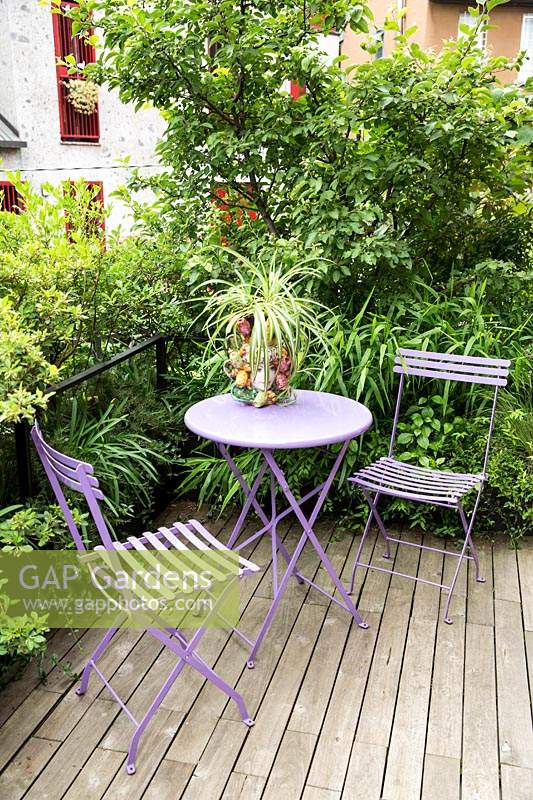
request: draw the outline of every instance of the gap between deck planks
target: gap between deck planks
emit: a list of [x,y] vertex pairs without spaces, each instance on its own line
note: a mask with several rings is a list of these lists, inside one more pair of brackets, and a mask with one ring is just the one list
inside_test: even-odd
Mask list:
[[[179,679],[141,742],[138,774],[130,778],[123,770],[130,726],[96,681],[83,701],[74,696],[69,680],[56,666],[45,689],[24,675],[20,682],[22,700],[10,689],[5,725],[0,734],[0,751],[7,765],[0,777],[0,796],[15,800],[85,800],[142,800],[260,800],[480,800],[528,800],[532,796],[533,754],[530,692],[533,654],[533,549],[528,541],[518,555],[500,540],[494,548],[482,541],[479,555],[488,583],[476,584],[471,564],[458,586],[452,608],[454,626],[442,622],[444,595],[434,588],[373,572],[358,572],[359,609],[372,626],[368,631],[359,630],[342,610],[294,580],[252,671],[244,670],[245,650],[240,642],[221,631],[210,631],[204,641],[203,655],[242,692],[258,724],[248,732],[225,697],[191,673]],[[137,711],[146,707],[154,687],[173,660],[151,640],[124,632],[105,662]],[[244,626],[254,633],[267,609],[272,590],[269,572],[262,572],[252,583],[244,582]],[[400,546],[395,567],[438,581],[443,557]],[[347,584],[356,541],[332,530],[327,522],[319,535]],[[381,541],[371,538],[364,556],[383,566]],[[270,560],[270,546],[265,538],[255,545],[254,554],[265,564]],[[316,570],[317,558],[307,549],[302,563],[310,576]],[[297,540],[297,529],[283,528],[289,550]],[[445,583],[456,559],[445,559]],[[83,654],[72,652],[75,669],[83,662]],[[319,569],[320,582],[328,577]]]

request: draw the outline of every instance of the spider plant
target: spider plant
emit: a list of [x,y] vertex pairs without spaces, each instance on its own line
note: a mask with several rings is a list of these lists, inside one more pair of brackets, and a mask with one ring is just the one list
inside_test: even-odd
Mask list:
[[239,335],[245,339],[247,344],[247,356],[253,379],[261,368],[267,369],[274,350],[279,371],[284,362],[291,365],[290,372],[292,378],[301,369],[306,352],[312,341],[327,353],[327,340],[324,334],[324,318],[326,310],[323,305],[305,294],[303,285],[315,278],[323,261],[315,256],[308,257],[289,267],[280,262],[279,257],[275,252],[267,261],[260,260],[253,262],[236,252],[230,251],[239,263],[238,278],[232,281],[221,279],[209,282],[210,286],[218,290],[207,298],[202,316],[206,315],[206,326],[211,347],[217,348],[223,343],[238,348]]

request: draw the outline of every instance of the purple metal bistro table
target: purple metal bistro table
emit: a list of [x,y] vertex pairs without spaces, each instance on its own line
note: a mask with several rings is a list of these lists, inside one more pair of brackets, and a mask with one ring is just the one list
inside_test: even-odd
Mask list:
[[[235,549],[240,550],[263,534],[270,532],[272,544],[273,593],[274,599],[254,643],[240,634],[251,648],[246,666],[253,668],[256,655],[292,575],[301,583],[307,583],[348,611],[360,627],[367,628],[314,532],[313,527],[329,492],[351,440],[365,432],[372,424],[372,413],[363,405],[348,398],[329,393],[298,390],[296,403],[290,406],[282,407],[274,405],[258,409],[235,401],[229,394],[220,395],[198,402],[188,410],[185,416],[185,424],[191,431],[204,438],[215,442],[243,490],[246,499],[227,545],[232,548],[238,538],[249,512],[253,508],[264,525]],[[299,500],[295,498],[274,455],[276,450],[322,447],[333,444],[342,444],[327,479]],[[313,546],[340,595],[343,603],[297,571],[297,563],[307,541]],[[247,483],[229,452],[228,446],[258,449],[262,455],[262,465],[252,485]],[[295,514],[302,527],[302,533],[294,553],[290,556],[277,533],[277,523],[291,513]],[[271,514],[270,520],[255,497],[266,473],[270,473]],[[276,484],[288,502],[288,507],[279,513],[276,503]],[[286,570],[278,584],[277,565],[278,549],[287,564]],[[319,495],[310,514],[307,518],[301,508],[302,504],[316,495]]]

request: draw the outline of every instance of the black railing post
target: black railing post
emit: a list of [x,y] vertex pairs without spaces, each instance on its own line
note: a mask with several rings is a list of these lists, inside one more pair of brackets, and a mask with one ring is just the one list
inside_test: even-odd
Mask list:
[[15,438],[16,458],[20,497],[23,502],[32,496],[33,486],[31,465],[30,452],[30,447],[29,426],[27,422],[23,421],[15,424],[14,428]]
[[166,337],[162,336],[156,341],[155,350],[156,348],[156,389],[160,391],[165,389],[166,385],[167,363],[167,358]]

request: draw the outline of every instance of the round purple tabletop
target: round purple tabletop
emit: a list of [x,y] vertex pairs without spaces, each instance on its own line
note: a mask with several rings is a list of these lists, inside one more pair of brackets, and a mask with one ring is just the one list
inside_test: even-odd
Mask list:
[[345,397],[329,393],[304,390],[296,390],[297,399],[293,405],[282,407],[274,405],[257,409],[234,400],[230,394],[218,395],[196,403],[187,412],[184,419],[186,426],[193,432],[204,438],[221,443],[250,448],[277,449],[305,448],[342,442],[364,433],[372,425],[372,414],[364,405]]

